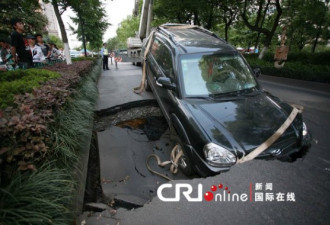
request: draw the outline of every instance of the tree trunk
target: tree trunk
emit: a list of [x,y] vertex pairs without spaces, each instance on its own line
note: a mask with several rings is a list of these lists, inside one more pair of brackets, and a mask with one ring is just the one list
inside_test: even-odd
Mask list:
[[321,26],[320,26],[316,35],[315,40],[313,44],[312,51],[312,53],[315,53],[316,48],[318,41],[321,31],[320,27],[321,29]]
[[260,32],[258,32],[258,33],[255,44],[255,50],[256,50],[259,44]]
[[228,41],[228,35],[229,25],[227,24],[225,24],[225,39],[227,43]]
[[82,39],[84,52],[84,56],[87,57],[86,44],[85,34],[84,31],[84,22],[82,18],[81,17],[80,13],[78,13],[79,20],[81,28]]
[[259,59],[263,59],[263,58],[269,47],[265,45],[260,53],[258,57]]
[[64,44],[64,54],[66,59],[66,63],[68,64],[72,64],[70,53],[70,52],[67,35],[65,29],[65,27],[63,21],[59,12],[58,5],[56,0],[53,0],[52,3],[56,17],[58,21],[62,38],[62,40]]

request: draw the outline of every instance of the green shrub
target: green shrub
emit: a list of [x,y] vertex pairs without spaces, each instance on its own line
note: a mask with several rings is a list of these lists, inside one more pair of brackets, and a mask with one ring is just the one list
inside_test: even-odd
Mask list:
[[[303,52],[305,51],[301,52],[289,52],[287,59],[287,62],[294,62],[303,64],[320,65],[329,65],[330,59],[330,51],[327,51],[315,53]],[[274,61],[274,52],[267,52],[264,56],[263,61],[265,61],[273,63]],[[243,56],[247,59],[257,59],[258,55],[256,54],[246,54]]]
[[[34,172],[28,171],[23,173],[19,172],[15,169],[15,174],[9,182],[0,182],[0,223],[4,225],[15,224],[13,225],[34,224],[38,225],[51,224],[72,224],[74,217],[72,211],[77,188],[77,168],[79,167],[81,151],[86,147],[92,131],[93,117],[93,112],[97,96],[97,87],[96,82],[101,69],[99,60],[98,64],[88,76],[84,76],[77,85],[74,86],[76,90],[58,110],[52,116],[53,120],[49,121],[48,131],[47,135],[53,144],[50,145],[45,157],[35,166],[38,170]],[[86,71],[83,65],[80,65],[83,71]],[[77,65],[69,68],[77,69]],[[76,76],[81,73],[76,71]],[[58,82],[61,86],[64,82]]]
[[54,79],[60,77],[60,74],[49,70],[30,69],[28,70],[23,70],[11,71],[0,74],[0,81],[0,109],[8,107],[13,105],[14,101],[14,96],[18,94],[30,93],[35,88],[39,86],[46,81],[50,79]]
[[81,56],[81,57],[72,58],[73,63],[74,62],[88,60],[95,61],[99,58],[95,57],[91,57],[89,56],[87,57]]
[[261,69],[262,74],[289,78],[320,82],[330,83],[330,66],[327,64],[320,65],[318,64],[309,64],[306,62],[304,63],[297,60],[297,61],[288,60],[285,64],[283,68],[279,69],[274,67],[274,60],[271,62],[267,60],[260,60],[254,56],[245,57],[252,68],[257,68],[257,67]]
[[48,78],[50,79],[59,77],[59,74],[56,73],[48,70],[40,69],[29,69],[25,70],[19,70],[3,72],[0,73],[0,84],[4,81],[12,81],[23,78],[24,77],[29,77],[29,79],[35,77],[41,77]]

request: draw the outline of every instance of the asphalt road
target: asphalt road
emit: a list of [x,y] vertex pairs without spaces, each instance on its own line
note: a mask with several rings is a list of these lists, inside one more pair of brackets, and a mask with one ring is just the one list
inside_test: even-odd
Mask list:
[[[265,77],[259,79],[264,89],[290,103],[301,104],[305,109],[303,115],[309,131],[313,134],[314,142],[310,150],[304,158],[291,163],[278,161],[255,160],[234,166],[230,171],[213,177],[203,178],[196,178],[192,180],[176,180],[169,183],[174,185],[179,183],[190,184],[193,189],[193,197],[198,197],[197,186],[201,184],[203,194],[210,191],[212,185],[222,185],[229,188],[230,194],[247,195],[247,201],[240,200],[232,201],[217,200],[196,202],[188,202],[181,193],[180,202],[163,202],[157,196],[140,208],[132,210],[121,209],[107,214],[103,213],[103,218],[93,224],[215,224],[330,224],[330,113],[330,94],[317,88],[313,90],[308,88],[308,83],[302,87],[298,87],[289,83],[284,79],[272,80]],[[164,197],[174,197],[175,189],[167,188],[162,192]],[[218,197],[228,195],[223,193],[223,189],[218,189],[212,193]],[[265,201],[266,192],[268,196],[274,195],[273,201]],[[256,196],[260,196],[260,192],[264,197],[263,201],[257,201]],[[284,201],[280,201],[281,192],[284,196]],[[95,214],[95,219],[100,218],[99,214]],[[261,186],[261,190],[256,189]]]

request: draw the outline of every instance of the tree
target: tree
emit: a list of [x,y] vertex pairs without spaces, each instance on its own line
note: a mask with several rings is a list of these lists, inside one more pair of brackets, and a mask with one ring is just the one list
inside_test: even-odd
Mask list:
[[59,48],[64,48],[64,45],[60,38],[57,38],[59,37],[53,35],[49,35],[49,41],[53,43]]
[[77,29],[70,27],[78,37],[78,39],[82,41],[84,50],[86,57],[86,43],[89,43],[90,47],[94,49],[102,47],[102,37],[105,31],[110,24],[105,20],[106,14],[104,9],[100,0],[86,0],[82,2],[75,1],[71,6],[76,13],[76,17],[71,17],[73,22],[78,25]]
[[118,38],[117,36],[109,39],[108,38],[107,44],[108,48],[112,50],[125,48],[126,47],[126,43],[121,43]]
[[[272,39],[279,24],[282,13],[282,9],[281,5],[280,0],[266,0],[268,1],[263,0],[251,1],[246,0],[242,1],[238,1],[243,5],[240,14],[242,19],[245,24],[250,30],[263,34],[265,37],[264,46],[262,50],[259,55],[259,59],[262,59],[264,55],[270,46]],[[271,21],[270,27],[268,28],[264,26],[263,18],[267,18],[267,16],[269,21]],[[271,10],[267,8],[271,6]],[[255,15],[255,17],[252,16]]]
[[224,26],[225,40],[228,41],[228,32],[230,28],[234,22],[237,18],[239,12],[239,8],[235,1],[231,0],[221,0],[218,2],[219,10],[220,8],[220,13]]
[[[53,6],[56,17],[58,21],[61,34],[63,43],[64,43],[64,54],[66,59],[66,63],[68,64],[72,64],[72,62],[70,54],[68,40],[64,24],[62,19],[61,16],[69,5],[71,3],[65,0],[50,0]],[[59,8],[59,7],[61,6],[61,12]]]
[[25,25],[25,29],[27,33],[31,33],[33,34],[38,32],[46,33],[47,18],[43,14],[39,5],[38,1],[13,0],[9,1],[6,1],[0,0],[0,28],[2,35],[8,37],[12,31],[12,28],[10,24],[10,19],[16,17],[22,19]]
[[118,40],[121,46],[126,46],[127,40],[130,37],[135,37],[135,35],[139,28],[139,24],[140,20],[139,17],[129,16],[126,19],[121,22],[116,32]]

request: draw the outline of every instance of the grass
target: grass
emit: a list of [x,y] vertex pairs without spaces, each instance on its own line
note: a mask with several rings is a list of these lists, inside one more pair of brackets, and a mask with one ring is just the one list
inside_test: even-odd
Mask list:
[[21,173],[17,172],[8,184],[1,183],[0,192],[0,225],[21,225],[25,224],[42,225],[54,224],[63,225],[72,224],[74,217],[74,203],[77,193],[78,181],[81,151],[85,148],[91,136],[92,132],[93,113],[97,95],[97,89],[96,82],[101,70],[100,62],[99,61],[90,74],[83,79],[77,89],[77,93],[69,100],[66,103],[62,110],[56,112],[55,117],[55,122],[49,128],[51,137],[56,142],[47,153],[47,159],[39,168],[36,172],[29,172]]
[[67,194],[73,191],[74,183],[67,171],[54,168],[48,165],[32,173],[18,173],[12,180],[9,185],[4,188],[0,189],[0,197],[2,206],[0,210],[0,220],[2,225],[12,225],[31,224],[35,225],[62,224],[70,224],[72,217],[72,213],[70,207],[72,203],[71,200],[71,196]]

